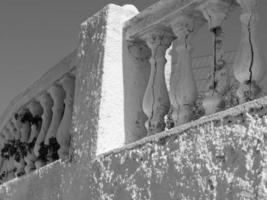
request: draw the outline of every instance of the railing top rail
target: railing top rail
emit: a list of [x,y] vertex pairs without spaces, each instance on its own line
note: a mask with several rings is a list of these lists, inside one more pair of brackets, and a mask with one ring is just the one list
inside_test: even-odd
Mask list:
[[[202,4],[208,0],[160,0],[160,1],[147,8],[131,19],[126,23],[124,28],[126,32],[126,38],[129,39],[137,38],[145,32],[151,29],[156,26],[160,25],[169,26],[172,21],[180,15],[187,15],[191,17],[195,18],[195,28],[201,27],[204,23],[206,21],[198,7]],[[226,0],[234,4],[232,5],[237,5],[235,0]]]
[[51,68],[37,80],[21,93],[18,95],[12,100],[11,100],[9,104],[0,117],[0,131],[2,130],[8,121],[17,110],[22,106],[26,104],[32,99],[43,92],[45,90],[49,88],[52,84],[58,80],[65,74],[68,72],[73,72],[77,63],[76,54],[77,56],[77,50],[74,50],[57,64],[53,67]]

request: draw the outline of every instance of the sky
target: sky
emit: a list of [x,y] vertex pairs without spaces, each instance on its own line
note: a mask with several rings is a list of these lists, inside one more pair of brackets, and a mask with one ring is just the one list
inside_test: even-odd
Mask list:
[[[75,49],[77,46],[80,24],[110,2],[118,5],[131,4],[135,5],[140,11],[158,1],[155,0],[0,0],[0,116],[8,104],[16,95],[23,91],[42,75],[46,71]],[[239,22],[239,11],[237,11],[224,23],[225,39],[225,50],[232,50],[236,49],[238,45],[240,31]],[[199,32],[194,41],[194,55],[202,55],[211,54],[211,34],[205,25]],[[261,0],[259,11],[261,19],[259,28],[261,45],[263,49],[267,49],[267,0]]]

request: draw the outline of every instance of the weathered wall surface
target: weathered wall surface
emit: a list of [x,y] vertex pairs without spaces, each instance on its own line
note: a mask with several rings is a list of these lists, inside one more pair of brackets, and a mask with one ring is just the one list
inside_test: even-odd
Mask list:
[[[267,199],[266,137],[267,131],[267,98],[263,98],[196,121],[144,139],[121,148],[96,157],[96,153],[107,151],[107,148],[97,149],[99,144],[108,144],[106,147],[117,147],[116,138],[121,136],[116,127],[116,121],[111,117],[123,112],[122,75],[121,60],[113,60],[109,58],[122,53],[117,51],[122,49],[118,37],[121,33],[116,24],[113,23],[117,12],[123,17],[118,19],[118,23],[122,24],[125,19],[131,16],[132,11],[113,5],[109,5],[104,9],[83,24],[80,45],[78,49],[78,57],[76,73],[76,84],[73,123],[73,158],[64,162],[57,161],[36,171],[29,175],[6,183],[0,186],[0,200],[118,200],[173,200],[182,199],[186,200],[201,199],[236,199]],[[112,90],[115,86],[119,86],[117,92],[121,95],[117,106],[107,109],[108,102],[114,98]],[[108,75],[119,73],[120,75],[109,79]],[[120,120],[119,127],[124,127]],[[112,146],[107,143],[113,140]],[[99,137],[104,139],[98,142]]]
[[[105,152],[113,148],[117,148],[123,146],[124,142],[124,124],[123,120],[124,116],[123,107],[123,87],[122,64],[122,28],[124,22],[136,14],[135,8],[128,6],[122,7],[110,4],[82,24],[80,37],[80,41],[78,49],[78,65],[76,75],[76,84],[74,104],[73,125],[74,147],[78,156],[87,159],[93,157],[97,154]],[[110,129],[115,129],[117,132],[110,132]],[[113,140],[114,137],[119,139]]]
[[207,199],[252,199],[267,199],[266,152],[267,120],[267,98],[263,98],[193,122],[142,140],[138,142],[98,157],[91,162],[74,161],[70,163],[63,163],[59,161],[38,171],[27,177],[4,184],[0,189],[0,199],[40,200],[45,199],[83,200],[87,199],[94,200],[148,200]]

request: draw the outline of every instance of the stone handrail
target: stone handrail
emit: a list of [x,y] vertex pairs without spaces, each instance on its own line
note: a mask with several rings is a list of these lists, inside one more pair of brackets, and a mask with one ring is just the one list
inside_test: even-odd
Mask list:
[[[20,176],[53,161],[67,156],[70,140],[69,125],[71,122],[75,82],[75,77],[77,62],[77,51],[75,50],[55,66],[45,73],[41,78],[36,81],[27,89],[12,100],[3,114],[0,119],[1,147],[1,182],[14,178],[16,176]],[[59,151],[64,151],[64,153],[59,153]]]
[[[179,0],[170,0],[168,1],[160,1],[140,13],[125,23],[124,30],[124,74],[125,80],[124,84],[125,94],[125,114],[126,144],[135,141],[147,135],[154,134],[190,121],[196,118],[196,112],[198,117],[214,113],[229,107],[229,97],[232,105],[240,104],[258,97],[262,94],[259,85],[264,76],[264,65],[257,41],[256,23],[258,18],[256,9],[258,1],[250,0],[189,0],[185,1]],[[204,95],[199,95],[192,67],[192,53],[193,47],[192,40],[201,26],[208,22],[209,31],[213,34],[213,59],[211,65],[210,73],[207,77],[207,83]],[[226,18],[238,6],[242,8],[241,21],[242,25],[240,47],[236,54],[232,71],[225,60],[225,54],[223,48],[223,30],[222,25]],[[170,90],[168,93],[164,73],[166,61],[165,54],[172,45],[171,60]],[[230,83],[232,72],[239,86],[233,89]]]

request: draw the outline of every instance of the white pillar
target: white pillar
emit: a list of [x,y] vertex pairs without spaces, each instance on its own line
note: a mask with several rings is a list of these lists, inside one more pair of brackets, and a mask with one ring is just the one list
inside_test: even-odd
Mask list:
[[168,30],[157,28],[150,31],[143,36],[143,38],[147,43],[147,44],[151,50],[151,57],[150,59],[151,69],[149,81],[144,95],[143,104],[143,108],[144,112],[148,118],[145,124],[147,130],[149,135],[155,134],[164,130],[165,128],[164,116],[168,113],[170,107],[170,103],[167,89],[165,80],[165,76],[164,72],[166,61],[165,55],[166,51],[170,46],[174,38],[174,36]]
[[172,120],[175,126],[188,122],[192,119],[193,114],[192,111],[192,107],[197,97],[197,89],[195,81],[192,70],[192,46],[191,42],[193,34],[194,28],[194,19],[186,16],[181,16],[172,22],[172,27],[173,31],[177,38],[175,41],[176,46],[175,53],[177,53],[177,58],[176,62],[173,62],[170,80],[170,95],[171,109],[170,111]]
[[223,37],[222,27],[222,23],[229,13],[232,4],[229,2],[218,0],[208,0],[199,7],[208,22],[210,31],[213,33],[213,62],[212,66],[213,66],[212,72],[208,78],[208,81],[204,100],[203,101],[203,106],[205,110],[206,115],[214,113],[224,108],[223,103],[223,97],[229,88],[230,84],[230,80],[229,71],[224,58],[223,43],[222,37]]
[[38,97],[38,99],[43,109],[42,120],[42,124],[41,129],[39,133],[36,141],[34,147],[34,153],[38,158],[38,159],[35,163],[36,168],[42,167],[45,164],[46,160],[47,153],[47,149],[44,145],[44,142],[46,134],[51,122],[52,116],[52,110],[53,102],[51,96],[46,92],[43,93],[43,94]]
[[28,141],[28,145],[29,151],[26,157],[25,156],[25,161],[27,164],[25,167],[25,169],[26,175],[35,169],[35,165],[34,162],[36,161],[37,157],[34,153],[34,146],[41,128],[42,122],[42,121],[41,117],[43,112],[43,108],[41,107],[40,103],[35,100],[32,100],[27,106],[32,115],[31,124],[31,133]]
[[18,112],[16,116],[16,128],[17,126],[21,134],[20,141],[23,142],[28,142],[28,141],[30,134],[30,123],[28,119],[30,113],[28,109],[24,108],[21,108]]
[[15,128],[16,129],[15,134],[15,140],[20,140],[21,136],[21,133],[19,127],[17,125],[17,121],[14,115],[11,120],[13,125]]
[[242,8],[242,12],[240,17],[241,23],[241,36],[239,49],[238,49],[233,67],[235,77],[240,83],[239,87],[237,91],[237,96],[239,100],[239,103],[243,103],[247,101],[251,100],[257,97],[261,90],[258,84],[263,78],[265,74],[265,65],[260,48],[258,43],[257,22],[259,18],[257,12],[257,8],[258,0],[236,0]]
[[124,110],[125,132],[125,143],[127,144],[139,140],[147,135],[147,131],[145,127],[145,121],[148,119],[143,111],[142,105],[143,99],[148,82],[149,78],[150,70],[150,66],[149,59],[151,56],[151,52],[149,48],[144,41],[129,41],[124,37],[123,44],[123,73],[124,79],[123,83],[124,91]]
[[57,131],[63,116],[64,112],[64,102],[65,94],[64,90],[60,85],[56,84],[55,84],[48,90],[53,100],[53,108],[52,106],[53,115],[50,127],[49,127],[45,140],[45,145],[48,145],[48,159],[51,161],[58,159],[58,154],[57,152],[59,148],[59,145],[56,138],[57,134]]
[[75,79],[72,75],[66,74],[63,78],[61,82],[63,88],[65,92],[65,100],[64,98],[65,107],[64,114],[58,129],[57,135],[56,135],[58,143],[60,144],[60,149],[58,150],[58,154],[61,159],[66,158],[69,154],[70,142],[71,138],[70,131],[72,119],[73,107],[74,90],[75,86]]
[[32,115],[33,121],[31,123],[31,133],[30,137],[28,141],[28,143],[31,143],[36,141],[40,131],[42,124],[42,117],[41,117],[43,113],[43,109],[41,105],[38,101],[34,100],[32,100],[27,106]]

